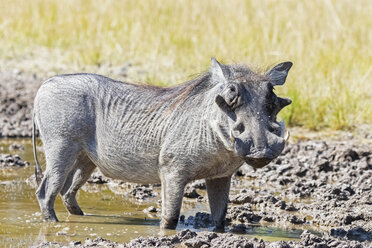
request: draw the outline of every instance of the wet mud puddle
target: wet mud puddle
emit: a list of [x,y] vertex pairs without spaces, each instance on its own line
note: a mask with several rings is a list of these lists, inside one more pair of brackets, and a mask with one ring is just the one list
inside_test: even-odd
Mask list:
[[[14,139],[0,140],[0,158],[5,154],[18,154],[23,161],[29,161],[31,165],[21,166],[0,166],[0,244],[14,246],[28,246],[48,241],[68,242],[89,238],[93,239],[100,236],[120,243],[129,241],[134,238],[142,236],[156,236],[162,234],[174,235],[176,231],[168,231],[159,233],[159,213],[143,212],[152,206],[159,210],[160,187],[154,187],[153,197],[149,197],[144,200],[138,200],[129,193],[125,186],[117,187],[111,184],[92,184],[88,183],[79,191],[77,199],[86,216],[79,216],[69,215],[64,207],[60,198],[58,197],[55,206],[56,212],[60,222],[56,223],[47,223],[43,222],[38,204],[35,195],[35,182],[30,178],[34,172],[34,159],[32,153],[32,146],[30,140]],[[241,235],[260,238],[269,241],[298,239],[304,230],[292,228],[286,229],[277,227],[260,225],[252,225]],[[198,212],[210,212],[206,201],[205,191],[200,190],[199,192],[204,200],[192,200],[184,198],[183,207],[181,213],[187,218]],[[189,228],[195,231],[212,230],[207,228],[194,228],[183,223],[178,225],[178,230]],[[238,191],[245,187],[243,181],[233,190]],[[41,164],[43,156],[40,152]],[[15,143],[21,147],[11,145]]]

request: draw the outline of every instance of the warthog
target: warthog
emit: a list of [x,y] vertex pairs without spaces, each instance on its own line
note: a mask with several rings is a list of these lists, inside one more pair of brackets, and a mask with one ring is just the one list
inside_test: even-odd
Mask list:
[[71,214],[84,215],[75,198],[78,190],[89,178],[93,170],[97,167],[108,177],[136,183],[162,183],[161,196],[162,202],[161,227],[174,229],[178,221],[185,185],[192,180],[205,179],[212,218],[217,230],[223,230],[227,206],[231,177],[244,162],[254,167],[259,168],[267,164],[281,153],[285,145],[284,122],[277,122],[276,116],[281,109],[292,102],[289,98],[278,98],[273,91],[274,86],[284,84],[292,62],[280,63],[262,75],[255,73],[243,65],[223,65],[212,57],[212,65],[209,71],[190,81],[174,87],[160,87],[119,82],[100,75],[88,74],[59,75],[51,78],[42,84],[36,95],[34,103],[34,129],[33,136],[35,153],[35,130],[37,126],[43,143],[46,160],[46,170],[41,182],[41,168],[36,158],[36,177],[39,185],[36,194],[43,215],[46,221],[58,221],[54,209],[54,202],[59,192],[67,209]]

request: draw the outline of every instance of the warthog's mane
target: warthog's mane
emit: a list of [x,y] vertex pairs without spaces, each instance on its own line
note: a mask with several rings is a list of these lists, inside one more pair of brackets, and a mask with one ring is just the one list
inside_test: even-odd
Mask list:
[[[216,85],[211,81],[211,71],[205,71],[198,74],[194,74],[194,78],[178,85],[165,87],[142,84],[141,87],[147,88],[151,88],[156,91],[161,95],[163,95],[163,102],[173,101],[170,107],[170,111],[179,104],[187,99],[192,98],[207,91]],[[233,64],[224,66],[224,71],[229,81],[241,81],[249,83],[258,82],[262,80],[264,76],[260,75],[252,70],[247,66],[243,64]]]
[[[193,75],[194,78],[190,80],[180,84],[172,86],[156,86],[143,83],[136,84],[139,88],[146,89],[153,91],[157,97],[158,101],[149,109],[154,111],[163,106],[166,105],[168,106],[166,113],[167,114],[174,110],[178,106],[185,102],[189,99],[194,99],[198,96],[206,92],[216,86],[214,82],[212,82],[211,77],[211,73],[209,70]],[[227,77],[229,81],[234,81],[251,83],[255,83],[261,81],[265,76],[260,74],[258,70],[253,70],[246,65],[242,64],[234,64],[230,65],[224,65],[223,68],[225,76]]]

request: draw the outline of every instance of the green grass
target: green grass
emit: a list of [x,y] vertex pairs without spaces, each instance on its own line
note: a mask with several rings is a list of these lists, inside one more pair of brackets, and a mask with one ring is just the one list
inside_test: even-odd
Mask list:
[[266,67],[290,59],[294,64],[285,87],[276,89],[280,94],[291,97],[294,101],[282,114],[291,125],[302,126],[314,129],[330,128],[335,129],[351,128],[360,123],[372,123],[372,1],[326,0],[305,1],[291,0],[284,1],[270,0],[235,1],[217,1],[213,0],[197,1],[168,0],[150,1],[36,0],[32,1],[16,0],[1,0],[0,5],[0,60],[28,60],[36,59],[47,62],[40,69],[52,70],[53,65],[64,65],[68,68],[84,69],[86,65],[96,65],[108,63],[119,65],[128,61],[146,69],[146,79],[151,83],[161,85],[172,85],[189,79],[191,75],[208,68],[212,54],[225,63],[242,62],[250,65]]

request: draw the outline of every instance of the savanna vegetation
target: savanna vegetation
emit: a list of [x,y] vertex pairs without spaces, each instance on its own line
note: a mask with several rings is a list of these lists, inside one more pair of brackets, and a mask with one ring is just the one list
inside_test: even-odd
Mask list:
[[[242,62],[261,70],[282,61],[291,60],[294,64],[285,87],[277,89],[278,94],[291,97],[294,103],[281,113],[290,125],[318,129],[326,128],[339,129],[351,128],[359,123],[372,123],[372,1],[326,0],[302,1],[295,0],[207,1],[188,1],[160,0],[156,1],[74,0],[35,0],[31,1],[17,0],[1,0],[0,5],[0,61],[27,61],[23,65],[31,65],[26,70],[53,70],[60,65],[65,65],[66,70],[83,70],[88,66],[108,63],[119,65],[129,61],[142,67],[146,72],[145,80],[152,84],[163,85],[173,85],[189,79],[195,73],[208,69],[211,55],[226,63]],[[135,81],[143,80],[139,78],[131,78]]]

